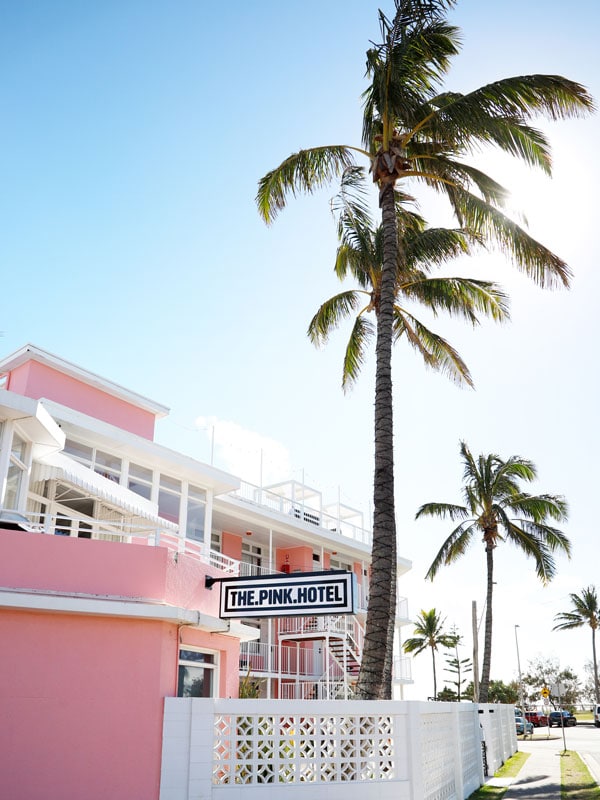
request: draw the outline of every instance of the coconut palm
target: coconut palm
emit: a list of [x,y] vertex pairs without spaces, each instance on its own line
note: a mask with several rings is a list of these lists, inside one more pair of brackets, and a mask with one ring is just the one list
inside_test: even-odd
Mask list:
[[592,633],[592,645],[595,699],[595,703],[600,703],[600,696],[596,648],[596,633],[600,620],[600,610],[596,588],[592,585],[583,589],[579,595],[574,593],[569,595],[572,605],[572,611],[558,613],[555,617],[556,624],[552,630],[567,630],[579,628],[588,625]]
[[445,503],[427,503],[421,506],[416,515],[416,519],[427,516],[460,521],[444,542],[428,570],[426,578],[433,580],[441,567],[452,564],[462,557],[473,542],[484,541],[487,581],[484,649],[479,698],[480,702],[487,702],[490,677],[493,617],[494,549],[503,542],[512,543],[535,562],[536,573],[544,585],[551,580],[556,570],[553,552],[558,551],[570,555],[570,542],[564,533],[548,524],[549,520],[563,521],[567,520],[567,504],[563,497],[546,494],[531,495],[523,492],[520,483],[533,481],[537,474],[534,464],[518,456],[512,456],[505,460],[495,454],[481,455],[475,460],[465,442],[460,443],[460,452],[464,467],[463,486],[464,505]]
[[260,180],[257,197],[258,211],[269,224],[285,206],[290,195],[318,190],[356,163],[356,157],[364,158],[370,166],[378,192],[381,211],[383,261],[376,328],[374,509],[370,594],[363,655],[356,695],[369,699],[389,694],[389,683],[385,677],[384,661],[392,646],[388,622],[395,609],[395,587],[392,583],[396,550],[391,355],[394,332],[394,306],[398,252],[403,240],[396,210],[396,186],[409,180],[420,181],[447,196],[461,226],[473,228],[495,243],[541,286],[569,283],[568,266],[500,210],[508,192],[480,170],[461,160],[479,145],[493,145],[535,167],[550,173],[549,145],[544,135],[527,124],[531,116],[546,115],[553,119],[570,117],[589,111],[594,105],[584,87],[559,76],[534,75],[500,80],[466,95],[440,91],[442,80],[458,50],[459,30],[445,21],[444,14],[456,0],[395,0],[396,13],[391,21],[380,11],[381,42],[367,51],[367,73],[370,83],[364,95],[363,146],[341,144],[312,148],[294,153]]
[[439,647],[450,648],[454,647],[456,640],[455,635],[442,631],[445,620],[441,619],[439,612],[434,608],[427,611],[421,610],[414,627],[414,636],[406,640],[402,646],[405,653],[417,655],[429,647],[431,649],[434,691],[433,698],[437,700],[437,684],[435,654]]
[[[407,209],[405,199],[397,193],[396,202],[397,215],[402,219],[402,247],[398,249],[395,289],[393,342],[405,341],[421,355],[425,365],[446,374],[458,384],[474,385],[469,370],[455,349],[443,338],[431,330],[409,310],[411,304],[418,303],[436,314],[442,310],[452,315],[458,315],[475,325],[479,322],[478,314],[485,314],[497,321],[508,319],[507,298],[497,285],[492,282],[460,277],[429,277],[432,270],[459,256],[471,254],[473,245],[480,245],[480,237],[465,229],[428,228],[422,216]],[[351,276],[359,287],[336,294],[321,305],[309,324],[308,336],[317,347],[326,344],[332,332],[348,319],[355,317],[343,360],[342,387],[346,390],[352,387],[365,360],[367,347],[375,335],[375,327],[367,316],[372,313],[376,318],[379,313],[383,264],[383,226],[374,227],[365,199],[363,168],[347,168],[342,178],[342,190],[335,199],[334,208],[338,213],[338,232],[340,241],[335,262],[335,273],[341,281]]]

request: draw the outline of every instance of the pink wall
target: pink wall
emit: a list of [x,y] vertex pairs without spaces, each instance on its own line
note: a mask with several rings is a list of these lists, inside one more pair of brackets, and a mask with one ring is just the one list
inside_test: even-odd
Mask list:
[[0,665],[0,694],[3,720],[0,726],[0,769],[3,797],[27,800],[54,798],[69,800],[156,800],[159,792],[163,696],[174,693],[176,628],[163,623],[85,616],[6,612],[0,614],[0,636],[4,646]]
[[[158,800],[161,755],[163,697],[176,695],[179,642],[219,652],[219,696],[237,697],[239,642],[234,638],[171,623],[143,619],[0,609],[0,710],[0,796],[17,800],[55,800]],[[204,589],[207,566],[180,553],[176,562],[172,553],[160,548],[0,530],[0,587],[132,597],[198,609],[212,616],[218,616],[218,589]]]
[[166,570],[167,561],[174,555],[165,548],[12,531],[0,530],[0,587],[60,590],[105,595],[116,595],[161,600],[165,598]]
[[238,535],[233,534],[223,531],[221,535],[221,541],[222,553],[227,556],[236,560],[241,561],[242,555],[242,538]]
[[65,537],[34,533],[0,530],[0,586],[12,588],[39,589],[98,595],[112,595],[160,602],[191,609],[200,609],[207,614],[219,616],[219,588],[206,589],[204,583],[205,575],[219,576],[218,571],[185,554],[178,554],[161,547]]
[[276,561],[275,566],[277,570],[281,570],[284,565],[289,565],[291,571],[311,572],[315,569],[315,565],[313,561],[313,553],[312,548],[301,546],[293,548],[277,548],[276,553]]
[[6,389],[35,399],[46,398],[151,440],[154,435],[155,417],[152,413],[60,372],[48,366],[32,360],[25,363],[10,372]]

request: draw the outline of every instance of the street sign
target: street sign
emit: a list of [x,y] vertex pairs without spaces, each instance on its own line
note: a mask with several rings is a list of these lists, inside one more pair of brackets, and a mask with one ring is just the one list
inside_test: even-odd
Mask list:
[[557,682],[552,684],[550,688],[552,695],[560,697],[564,695],[567,690],[567,686],[561,682]]
[[544,686],[541,691],[541,696],[546,699],[550,696],[550,690],[545,686]]

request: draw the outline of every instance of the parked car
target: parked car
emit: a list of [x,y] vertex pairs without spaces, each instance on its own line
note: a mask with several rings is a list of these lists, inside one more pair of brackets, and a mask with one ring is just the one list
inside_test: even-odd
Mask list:
[[43,527],[40,525],[32,523],[27,517],[20,513],[12,510],[0,509],[0,529],[24,531],[29,532],[43,532]]
[[569,711],[563,710],[561,711],[552,711],[549,716],[548,725],[550,727],[556,726],[561,728],[561,715],[562,717],[562,724],[566,727],[575,726],[577,723],[577,718]]
[[533,724],[527,721],[521,716],[515,715],[515,719],[516,731],[517,735],[524,735],[522,734],[532,735],[533,731]]
[[535,711],[526,711],[525,714],[526,719],[533,724],[534,727],[539,727],[548,725],[548,716],[542,713]]
[[594,724],[596,727],[600,727],[600,705],[597,704],[593,706]]

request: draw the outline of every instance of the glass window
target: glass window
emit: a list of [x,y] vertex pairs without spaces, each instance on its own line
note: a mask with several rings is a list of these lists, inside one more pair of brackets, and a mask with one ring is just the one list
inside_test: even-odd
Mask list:
[[129,473],[128,488],[144,498],[151,499],[153,474],[151,470],[131,462],[129,468]]
[[64,452],[84,464],[91,465],[93,458],[93,452],[92,448],[74,441],[67,439],[65,443]]
[[181,493],[181,481],[161,474],[160,479],[160,487],[169,491]]
[[10,509],[18,509],[21,492],[23,484],[23,478],[27,469],[27,463],[26,465],[28,443],[14,430],[12,437],[11,448],[3,505],[4,507]]
[[23,471],[18,465],[11,463],[8,469],[4,501],[3,506],[8,509],[17,509],[18,505],[19,495],[22,481]]
[[197,541],[204,541],[205,506],[206,492],[198,487],[190,485],[188,492],[187,515],[186,536]]
[[181,489],[181,481],[169,477],[161,474],[160,479],[158,503],[159,516],[176,523],[179,523],[180,513]]
[[179,667],[177,697],[214,697],[216,684],[216,654],[187,649],[180,649],[179,656]]
[[27,443],[14,431],[13,436],[11,451],[11,455],[17,459],[22,463],[25,462]]
[[102,475],[118,482],[121,471],[121,459],[108,453],[98,450],[97,449],[95,457],[95,471]]

